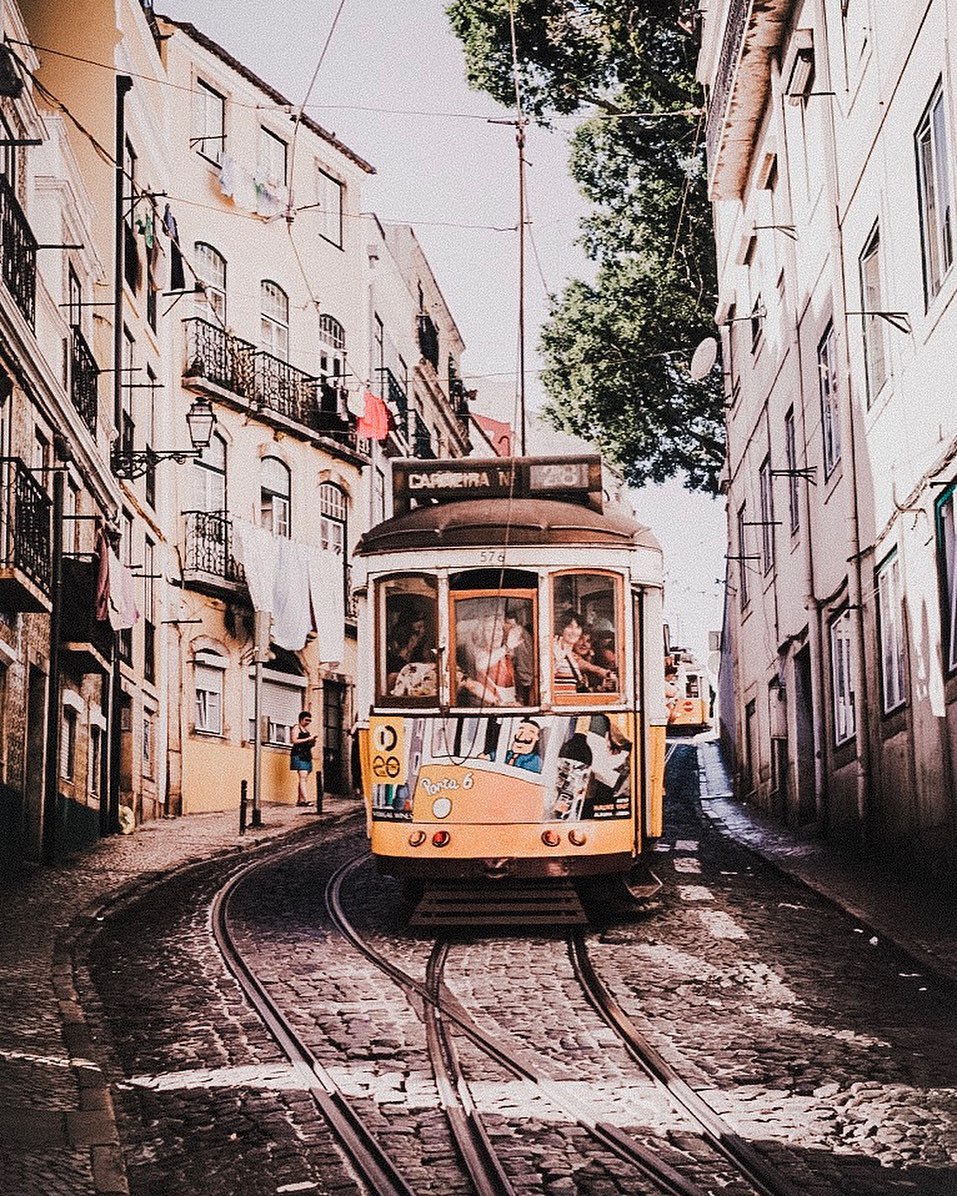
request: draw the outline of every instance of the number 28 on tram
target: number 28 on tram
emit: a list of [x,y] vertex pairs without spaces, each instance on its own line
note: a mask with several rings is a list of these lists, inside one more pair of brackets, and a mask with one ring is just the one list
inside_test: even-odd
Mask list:
[[660,834],[665,723],[662,641],[662,552],[651,531],[603,500],[599,457],[405,461],[393,463],[394,516],[366,533],[356,550],[354,573],[359,599],[359,745],[372,851],[384,871],[413,878],[576,876],[627,872],[648,841]]

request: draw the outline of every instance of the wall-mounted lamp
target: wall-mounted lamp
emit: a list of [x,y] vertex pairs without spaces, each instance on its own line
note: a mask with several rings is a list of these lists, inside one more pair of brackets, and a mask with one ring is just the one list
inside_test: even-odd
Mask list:
[[112,461],[114,474],[119,478],[133,479],[149,471],[161,460],[171,459],[180,464],[197,457],[209,446],[216,421],[216,416],[209,399],[197,397],[185,416],[192,448],[157,451],[148,446],[142,450],[115,450]]

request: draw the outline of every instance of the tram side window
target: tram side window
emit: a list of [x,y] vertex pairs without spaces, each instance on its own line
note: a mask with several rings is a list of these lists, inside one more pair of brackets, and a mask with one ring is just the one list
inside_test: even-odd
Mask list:
[[602,574],[564,573],[552,578],[552,690],[555,701],[580,700],[580,694],[620,695],[623,672],[620,610],[620,584],[616,578]]
[[435,698],[437,694],[436,636],[437,620],[437,584],[433,577],[410,574],[380,583],[380,655],[379,698],[399,699],[403,703]]
[[520,707],[538,703],[535,681],[534,602],[533,594],[511,594],[499,592],[492,594],[453,594],[452,622],[455,652],[452,686],[455,705],[473,708],[498,707]]

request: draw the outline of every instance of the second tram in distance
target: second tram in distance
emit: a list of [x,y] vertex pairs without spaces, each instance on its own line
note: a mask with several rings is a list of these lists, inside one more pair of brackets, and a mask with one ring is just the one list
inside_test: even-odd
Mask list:
[[621,509],[604,503],[600,457],[514,458],[394,461],[394,516],[363,535],[352,566],[359,600],[359,742],[372,851],[384,871],[416,880],[625,874],[661,827],[665,724],[662,619],[662,553],[654,535]]

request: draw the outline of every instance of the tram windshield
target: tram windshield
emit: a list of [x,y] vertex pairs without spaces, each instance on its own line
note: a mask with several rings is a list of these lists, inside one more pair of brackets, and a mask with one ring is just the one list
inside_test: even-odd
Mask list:
[[599,694],[620,695],[623,674],[620,583],[617,578],[605,574],[563,573],[552,578],[552,693],[556,703],[581,701],[580,695]]
[[383,630],[379,690],[382,697],[397,698],[414,704],[418,700],[434,700],[437,693],[436,632],[437,627],[438,593],[435,578],[423,575],[410,575],[389,579],[382,584],[380,591],[380,626]]
[[515,707],[537,703],[535,680],[534,611],[534,595],[514,593],[475,594],[452,594],[452,622],[455,653],[452,690],[455,705],[467,707]]

